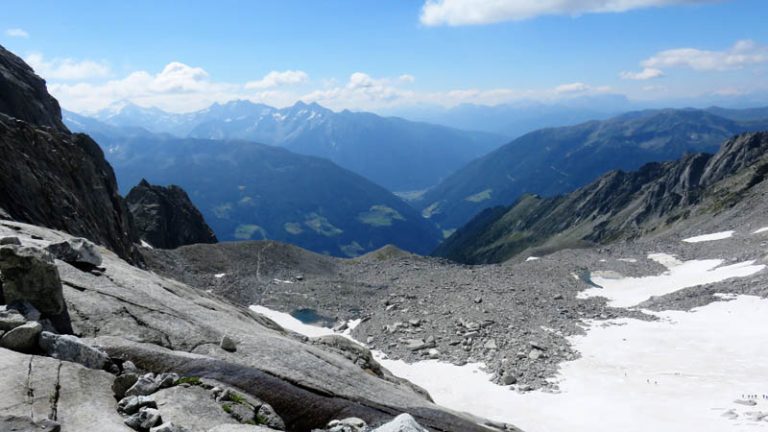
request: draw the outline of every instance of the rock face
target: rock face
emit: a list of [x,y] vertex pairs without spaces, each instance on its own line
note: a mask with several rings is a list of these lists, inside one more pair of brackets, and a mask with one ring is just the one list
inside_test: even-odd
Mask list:
[[634,172],[612,171],[592,183],[567,195],[549,198],[527,195],[509,207],[499,207],[486,210],[450,237],[435,251],[434,255],[469,264],[501,262],[527,250],[527,255],[545,254],[564,248],[606,243],[618,240],[635,238],[648,233],[660,231],[677,221],[699,214],[713,214],[738,203],[747,191],[763,181],[768,173],[768,132],[743,134],[726,141],[715,155],[701,153],[688,155],[675,162],[651,163]]
[[0,112],[28,123],[64,131],[67,131],[61,119],[59,103],[48,94],[45,81],[36,75],[32,69],[21,59],[0,46],[0,94]]
[[19,58],[0,46],[0,155],[0,208],[13,219],[66,231],[104,245],[130,261],[135,259],[129,214],[119,194],[113,171],[98,145],[86,135],[70,133],[62,123],[59,105],[45,90],[45,83]]
[[149,184],[146,180],[142,180],[139,184],[132,189],[126,197],[128,208],[132,216],[137,236],[154,247],[166,249],[171,249],[190,244],[201,243],[216,243],[217,239],[211,228],[207,224],[199,210],[195,207],[184,190],[177,186],[173,185],[166,187]]

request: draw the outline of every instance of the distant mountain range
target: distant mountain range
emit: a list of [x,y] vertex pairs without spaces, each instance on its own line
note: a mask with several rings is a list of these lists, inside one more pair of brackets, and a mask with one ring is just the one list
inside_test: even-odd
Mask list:
[[755,186],[764,182],[768,173],[768,132],[745,134],[728,140],[716,154],[690,154],[674,162],[650,163],[633,172],[613,171],[602,176],[592,183],[569,194],[548,198],[526,195],[510,206],[487,209],[454,234],[437,249],[436,255],[471,264],[502,262],[524,252],[528,255],[542,255],[566,248],[581,247],[640,237],[650,233],[662,231],[674,223],[696,217],[710,217],[741,202]]
[[[448,127],[410,121],[393,117],[383,117],[369,113],[344,111],[336,113],[317,104],[297,103],[290,107],[279,109],[265,105],[240,100],[222,104],[215,104],[204,110],[183,114],[168,113],[156,108],[144,108],[128,102],[120,102],[91,116],[104,125],[125,128],[142,128],[154,133],[168,134],[183,138],[198,138],[224,140],[246,140],[285,148],[300,154],[326,158],[393,191],[407,191],[422,190],[432,186],[471,160],[492,150],[508,140],[502,135],[483,132],[469,132]],[[86,126],[89,133],[94,133],[94,129]],[[80,119],[87,125],[88,119]]]
[[759,120],[759,111],[752,112],[718,109],[719,114],[735,118],[746,118],[746,121],[733,120],[700,109],[633,111],[604,121],[591,121],[574,126],[544,129],[527,134],[470,163],[418,198],[415,203],[422,211],[423,215],[436,223],[448,233],[466,223],[485,208],[511,204],[526,193],[550,196],[571,191],[588,183],[607,171],[615,169],[634,170],[648,162],[673,160],[688,152],[714,152],[726,138],[742,132],[768,129],[768,120]]
[[581,97],[558,101],[557,103],[545,103],[534,101],[522,101],[514,103],[494,105],[462,104],[453,107],[429,106],[413,107],[393,109],[389,113],[413,120],[422,121],[467,130],[475,130],[504,135],[511,139],[542,128],[574,125],[591,120],[602,120],[638,108],[629,102],[624,96],[614,95],[603,95],[600,96]]
[[287,242],[318,252],[338,256],[356,256],[392,243],[406,250],[424,254],[434,249],[440,238],[437,229],[410,206],[382,187],[325,159],[295,154],[285,149],[244,141],[231,140],[225,141],[191,138],[179,138],[166,134],[155,134],[135,127],[119,128],[67,112],[63,120],[72,129],[86,128],[104,149],[106,157],[114,168],[121,190],[126,191],[145,178],[151,183],[163,185],[174,184],[184,188],[221,241],[260,239],[269,239]]

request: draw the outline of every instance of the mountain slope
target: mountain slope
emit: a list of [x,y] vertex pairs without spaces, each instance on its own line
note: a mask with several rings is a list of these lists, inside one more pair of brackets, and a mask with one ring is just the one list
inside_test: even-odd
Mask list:
[[[205,110],[184,114],[165,113],[155,108],[144,108],[128,103],[123,103],[97,114],[93,117],[108,125],[123,127],[141,127],[156,133],[167,133],[182,137],[227,140],[247,140],[286,148],[297,153],[326,158],[393,191],[421,190],[434,185],[467,162],[492,150],[505,141],[502,136],[480,132],[467,132],[447,127],[409,121],[392,117],[381,117],[370,113],[334,112],[317,104],[297,103],[293,106],[281,109],[240,100],[222,104],[215,104]],[[83,129],[91,133],[93,125],[84,124]]]
[[243,141],[220,141],[200,139],[184,139],[146,133],[139,135],[105,136],[100,141],[116,171],[121,187],[126,188],[138,183],[145,178],[153,184],[177,184],[185,190],[220,240],[272,239],[295,244],[314,251],[339,256],[356,256],[391,243],[413,252],[428,253],[436,246],[439,236],[436,229],[408,205],[383,188],[326,160],[292,153],[284,149]]
[[82,236],[108,247],[124,258],[131,260],[135,257],[130,219],[123,201],[119,195],[114,174],[98,145],[87,135],[71,133],[63,124],[58,102],[46,92],[45,82],[17,57],[0,46],[0,155],[0,212],[13,219],[63,230],[75,235]]
[[604,121],[592,121],[575,126],[540,130],[521,137],[487,155],[472,162],[426,193],[419,203],[424,215],[447,230],[461,226],[485,208],[512,203],[526,192],[548,196],[571,191],[586,184],[605,172],[614,169],[633,170],[649,162],[677,159],[687,152],[716,151],[722,141],[735,134],[764,128],[768,122],[738,122],[696,110],[662,110],[630,113]]
[[768,170],[768,132],[740,135],[725,142],[717,154],[690,154],[675,162],[651,163],[634,172],[612,171],[590,184],[567,195],[549,198],[527,195],[510,207],[499,207],[486,210],[450,237],[435,251],[435,255],[466,263],[501,262],[527,250],[529,254],[547,253],[563,248],[606,243],[622,239],[630,239],[661,231],[680,220],[702,215],[713,215],[740,202],[745,193],[764,180]]

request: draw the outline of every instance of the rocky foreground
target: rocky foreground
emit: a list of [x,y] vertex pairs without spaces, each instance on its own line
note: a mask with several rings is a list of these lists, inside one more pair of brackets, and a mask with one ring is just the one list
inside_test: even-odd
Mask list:
[[110,251],[56,231],[4,220],[0,225],[0,267],[4,305],[0,307],[0,388],[0,421],[18,430],[188,431],[282,430],[377,431],[462,431],[515,430],[507,425],[488,426],[483,419],[450,411],[434,405],[424,390],[392,375],[373,360],[368,350],[332,336],[314,341],[286,331],[263,316],[234,305],[217,296],[129,265]]

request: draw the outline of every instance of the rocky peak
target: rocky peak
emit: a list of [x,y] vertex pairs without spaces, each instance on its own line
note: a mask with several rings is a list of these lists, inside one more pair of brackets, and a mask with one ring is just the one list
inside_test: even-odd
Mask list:
[[132,230],[129,215],[119,194],[114,173],[99,146],[88,135],[71,133],[61,122],[61,112],[58,102],[46,92],[45,83],[18,57],[0,47],[0,163],[0,205],[2,217],[49,227],[87,238],[111,249],[122,257],[134,263],[137,258],[131,235]]
[[151,185],[146,179],[142,179],[140,183],[130,191],[126,198],[129,210],[133,218],[137,236],[152,246],[165,249],[172,249],[184,245],[200,243],[216,243],[217,239],[211,228],[207,224],[199,210],[194,206],[186,192],[180,187],[173,185],[167,187]]
[[0,112],[14,118],[39,126],[51,127],[61,131],[67,130],[61,119],[61,110],[58,101],[48,94],[45,81],[37,75],[22,59],[0,46]]

